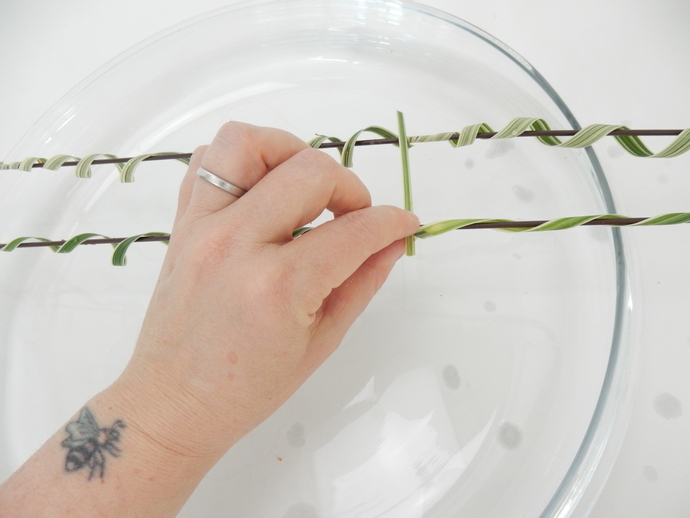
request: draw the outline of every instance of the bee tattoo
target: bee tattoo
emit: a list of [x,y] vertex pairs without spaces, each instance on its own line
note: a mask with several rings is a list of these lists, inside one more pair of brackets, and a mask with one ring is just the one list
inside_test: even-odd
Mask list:
[[85,467],[90,470],[88,479],[91,480],[98,470],[100,478],[104,478],[106,459],[104,451],[117,458],[122,452],[116,444],[120,438],[120,430],[127,426],[120,420],[116,420],[110,428],[99,428],[94,417],[87,407],[83,407],[77,421],[70,422],[66,427],[69,437],[62,441],[61,445],[68,450],[65,463],[65,471],[70,472],[77,471]]

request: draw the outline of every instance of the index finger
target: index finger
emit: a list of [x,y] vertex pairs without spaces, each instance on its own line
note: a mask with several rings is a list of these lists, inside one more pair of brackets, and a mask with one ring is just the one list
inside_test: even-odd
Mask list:
[[304,293],[310,303],[318,304],[335,288],[339,286],[347,279],[370,257],[395,241],[411,235],[419,229],[419,220],[414,214],[394,206],[375,206],[349,212],[316,228],[283,247],[284,251],[292,256],[295,263],[302,266],[296,274],[296,285],[315,290],[314,293]]
[[364,208],[371,205],[371,196],[363,182],[351,171],[323,152],[309,148],[300,152],[274,169],[239,201],[217,215],[228,220],[233,219],[244,222],[242,232],[254,236],[251,240],[262,242],[291,242],[293,230],[314,220],[326,209],[337,215]]

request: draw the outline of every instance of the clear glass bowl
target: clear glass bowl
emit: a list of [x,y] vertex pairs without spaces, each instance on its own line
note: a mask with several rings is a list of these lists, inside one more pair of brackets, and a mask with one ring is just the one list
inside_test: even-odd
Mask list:
[[[402,259],[384,287],[348,334],[340,348],[279,411],[231,450],[206,477],[180,516],[327,517],[566,516],[591,502],[607,473],[624,418],[631,347],[624,335],[629,302],[621,234],[616,230],[585,228],[544,234],[513,234],[490,231],[459,231],[418,243],[416,257]],[[451,131],[482,120],[498,128],[516,116],[541,116],[557,128],[577,127],[577,122],[551,87],[523,58],[484,32],[456,18],[411,2],[275,0],[238,4],[191,21],[148,40],[102,68],[49,111],[14,149],[12,158],[105,152],[126,156],[151,151],[189,151],[210,140],[223,121],[238,120],[283,128],[307,139],[318,133],[343,137],[374,123],[395,129],[395,109],[405,112],[409,135]],[[109,266],[110,247],[82,247],[67,256],[28,248],[0,256],[0,381],[0,475],[7,476],[91,395],[115,380],[130,355],[166,249],[160,244],[135,244],[129,251],[129,267]],[[528,138],[454,149],[444,143],[416,145],[411,151],[415,211],[423,221],[466,217],[534,219],[615,211],[605,178],[592,151],[552,149]],[[61,239],[88,230],[119,237],[171,227],[183,165],[158,162],[141,165],[134,184],[119,184],[114,166],[96,166],[92,180],[78,180],[68,171],[3,172],[0,182],[0,242],[25,234]],[[402,204],[402,181],[397,147],[357,149],[354,170],[371,190],[375,203]]]

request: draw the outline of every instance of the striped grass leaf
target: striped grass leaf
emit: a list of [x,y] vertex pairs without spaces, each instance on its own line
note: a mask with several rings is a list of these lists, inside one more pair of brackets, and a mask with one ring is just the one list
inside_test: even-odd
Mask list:
[[27,172],[31,171],[34,164],[41,164],[45,163],[46,159],[38,157],[28,157],[21,161],[16,169]]
[[[399,137],[399,146],[401,157],[404,196],[404,208],[408,211],[413,212],[412,190],[410,173],[409,146],[403,113],[397,110],[397,118]],[[413,235],[406,237],[406,256],[415,256],[415,237]]]
[[73,251],[76,247],[80,245],[85,241],[95,238],[103,238],[108,239],[108,237],[101,234],[95,233],[83,233],[73,237],[69,239],[61,246],[55,251],[58,253],[69,253]]
[[[159,152],[155,153],[144,154],[133,157],[120,168],[120,179],[122,183],[129,183],[134,182],[134,173],[136,169],[141,163],[141,162],[150,157],[167,155],[170,154],[175,154],[175,152]],[[177,160],[189,166],[189,158],[178,158]]]
[[342,149],[341,156],[341,162],[343,166],[351,168],[353,164],[353,154],[355,146],[355,143],[361,134],[365,132],[373,133],[381,137],[391,139],[398,139],[398,135],[385,128],[378,126],[369,126],[358,131],[348,139]]
[[[92,173],[91,166],[94,161],[100,159],[112,159],[119,158],[115,155],[111,154],[92,154],[86,156],[80,160],[75,169],[75,175],[79,178],[84,179],[92,177]],[[117,162],[116,166],[121,173],[123,164]]]
[[[318,135],[312,139],[308,143],[308,145],[313,148],[318,149],[326,141],[334,143],[340,143],[345,142],[340,139],[336,137],[322,135]],[[337,148],[339,154],[342,155],[342,147]]]
[[499,219],[451,219],[424,225],[414,234],[417,238],[426,239],[431,237],[435,237],[450,231],[460,229],[473,224],[480,223],[508,222],[511,220]]
[[668,225],[672,225],[690,222],[690,213],[669,213],[649,218],[635,225],[636,226]]
[[48,159],[43,165],[43,169],[47,170],[56,171],[63,166],[64,163],[70,161],[77,161],[82,160],[75,156],[67,154],[59,154]]
[[[171,236],[169,233],[159,232],[150,232],[136,235],[129,237],[116,245],[112,257],[112,264],[115,266],[126,266],[127,262],[126,257],[126,253],[131,244],[143,237]],[[161,242],[167,245],[168,241]]]
[[[46,243],[52,241],[51,239],[39,237],[26,236],[14,239],[1,248],[0,247],[0,251],[11,252],[15,250],[19,245],[23,243],[31,240],[38,241]],[[58,250],[59,246],[49,246],[54,253]]]

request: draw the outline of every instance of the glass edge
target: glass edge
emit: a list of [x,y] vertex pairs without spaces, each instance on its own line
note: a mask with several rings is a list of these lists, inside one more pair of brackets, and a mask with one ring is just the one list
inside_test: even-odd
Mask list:
[[[630,290],[626,255],[620,228],[611,228],[614,250],[614,261],[617,266],[615,312],[610,351],[605,376],[596,406],[583,440],[571,465],[558,488],[539,518],[569,517],[588,492],[589,500],[596,500],[602,488],[587,489],[607,447],[613,450],[613,461],[621,445],[610,445],[608,440],[616,426],[621,427],[627,425],[629,409],[620,404],[619,397],[625,393],[628,381],[625,377],[628,365],[629,352],[623,339],[629,327]],[[402,5],[421,13],[439,18],[461,29],[471,33],[496,49],[516,64],[540,86],[559,109],[573,129],[582,129],[572,112],[548,81],[524,58],[506,44],[474,25],[443,11],[409,0],[395,0],[385,3]],[[584,149],[591,163],[606,210],[610,213],[616,213],[614,200],[600,161],[592,148]],[[606,480],[613,466],[612,461],[600,478]],[[384,0],[371,0],[377,3]],[[606,428],[600,429],[605,422]],[[594,503],[590,501],[588,508]]]
[[[604,382],[589,426],[574,460],[559,487],[540,517],[569,517],[587,489],[578,482],[582,473],[587,473],[586,482],[590,481],[606,446],[616,420],[616,414],[620,411],[609,396],[623,392],[625,383],[621,373],[624,369],[619,360],[622,354],[622,340],[628,319],[625,311],[630,295],[625,251],[620,230],[612,228],[615,261],[618,266],[616,280],[616,307],[611,348]],[[582,128],[571,111],[546,79],[524,58],[506,44],[474,25],[444,11],[410,0],[366,0],[366,4],[395,5],[438,18],[476,36],[506,56],[531,77],[545,92],[561,112],[574,130]],[[51,106],[24,134],[13,147],[11,152],[23,146],[43,120],[61,104],[67,103],[100,77],[129,57],[168,35],[222,13],[250,6],[270,3],[275,0],[237,0],[221,8],[209,11],[173,25],[146,38],[110,60],[95,70]],[[610,188],[597,156],[592,148],[587,148],[586,152],[592,166],[607,212],[616,213]],[[611,421],[604,438],[595,445],[595,439],[601,439],[602,430],[598,429],[603,418],[612,414]]]
[[42,114],[16,142],[11,148],[7,159],[12,160],[17,150],[22,148],[27,141],[34,138],[34,132],[48,116],[62,105],[69,104],[71,100],[99,78],[128,58],[169,35],[222,13],[235,10],[247,6],[268,3],[275,0],[230,0],[228,5],[194,16],[155,33],[145,38],[109,60],[91,72],[55,102]]

